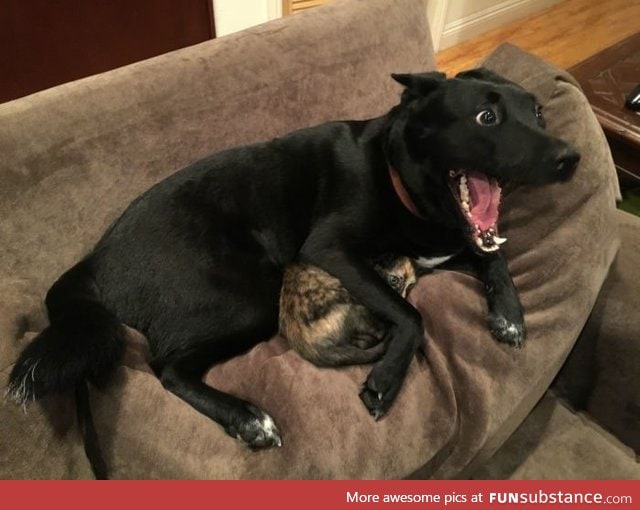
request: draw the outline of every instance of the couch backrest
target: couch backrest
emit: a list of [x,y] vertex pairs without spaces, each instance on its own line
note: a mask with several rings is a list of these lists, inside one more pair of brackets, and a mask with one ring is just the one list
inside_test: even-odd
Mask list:
[[413,72],[435,67],[427,20],[426,0],[336,0],[326,6],[82,80],[60,86],[0,106],[0,281],[28,279],[34,286],[45,288],[60,272],[89,250],[108,224],[141,192],[172,172],[212,152],[236,144],[268,138],[323,121],[342,118],[366,118],[384,113],[398,98],[399,88],[388,75],[392,72]]

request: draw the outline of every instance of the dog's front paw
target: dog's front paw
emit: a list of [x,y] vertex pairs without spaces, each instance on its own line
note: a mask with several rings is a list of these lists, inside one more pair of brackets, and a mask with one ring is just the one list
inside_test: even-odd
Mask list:
[[376,421],[383,417],[391,406],[401,387],[405,373],[399,375],[393,376],[390,371],[385,371],[382,365],[378,364],[374,368],[368,377],[362,390],[359,395],[366,408]]
[[247,405],[245,415],[235,420],[226,430],[228,434],[245,443],[253,449],[272,447],[276,446],[281,448],[282,444],[280,433],[273,419],[268,415],[252,405]]
[[522,319],[513,321],[508,319],[502,315],[492,313],[489,317],[489,328],[492,335],[499,341],[510,345],[516,348],[521,348],[523,344],[525,333],[524,323]]

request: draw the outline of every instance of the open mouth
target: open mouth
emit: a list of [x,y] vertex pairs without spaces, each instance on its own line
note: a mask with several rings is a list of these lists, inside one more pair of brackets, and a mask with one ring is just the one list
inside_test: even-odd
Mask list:
[[501,187],[496,180],[476,171],[458,170],[450,170],[449,175],[449,184],[463,216],[468,223],[472,243],[479,251],[488,253],[497,251],[507,239],[499,236],[498,231],[499,207],[501,195]]

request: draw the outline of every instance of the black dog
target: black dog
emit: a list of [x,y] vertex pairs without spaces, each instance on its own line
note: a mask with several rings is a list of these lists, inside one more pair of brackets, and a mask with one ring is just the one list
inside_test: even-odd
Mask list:
[[491,330],[497,339],[519,347],[524,334],[522,309],[498,246],[498,206],[502,179],[522,184],[541,184],[568,178],[580,157],[569,145],[544,133],[541,109],[533,95],[489,71],[478,69],[447,80],[440,72],[393,76],[405,87],[400,104],[383,117],[365,121],[332,122],[292,133],[272,141],[227,150],[200,161],[162,181],[132,203],[87,257],[61,276],[46,295],[50,324],[24,351],[10,374],[10,393],[20,404],[55,391],[65,391],[104,379],[123,354],[123,322],[143,332],[150,342],[154,369],[165,387],[223,426],[227,433],[257,448],[282,444],[274,420],[253,405],[203,384],[202,375],[212,364],[242,352],[276,332],[283,267],[294,259],[320,267],[338,278],[349,292],[390,327],[386,353],[370,373],[359,396],[376,419],[388,410],[401,386],[412,357],[423,340],[422,320],[417,311],[386,283],[366,261],[368,256],[390,252],[406,254],[432,266],[469,247],[487,291]]

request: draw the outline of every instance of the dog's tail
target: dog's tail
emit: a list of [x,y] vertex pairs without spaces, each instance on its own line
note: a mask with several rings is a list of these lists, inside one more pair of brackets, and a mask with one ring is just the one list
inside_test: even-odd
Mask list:
[[99,452],[99,448],[93,440],[95,433],[88,404],[87,381],[100,385],[122,357],[124,349],[124,333],[122,325],[115,315],[107,309],[101,301],[99,291],[92,276],[90,259],[85,259],[66,272],[56,281],[47,294],[45,301],[50,323],[22,352],[11,371],[7,395],[19,405],[25,406],[30,402],[53,393],[75,393],[77,410],[88,456],[97,477],[102,478],[100,470],[96,471],[96,462],[103,462],[91,457],[90,450],[95,449]]
[[121,358],[124,348],[124,335],[120,320],[101,303],[99,292],[91,274],[90,260],[86,259],[71,268],[56,281],[47,294],[45,301],[50,323],[23,351],[14,365],[9,379],[8,394],[20,406],[52,393],[63,393],[75,391],[77,383],[88,380],[100,384]]

